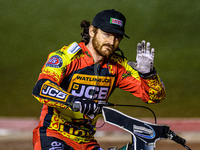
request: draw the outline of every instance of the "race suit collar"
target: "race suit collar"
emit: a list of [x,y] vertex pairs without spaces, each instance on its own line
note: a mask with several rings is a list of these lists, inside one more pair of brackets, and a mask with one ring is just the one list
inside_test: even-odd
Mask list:
[[[80,42],[82,43],[79,43],[79,45],[82,49],[82,52],[87,55],[88,62],[89,60],[91,63],[91,60],[94,65],[94,61],[91,53],[87,47],[86,46],[84,42]],[[102,65],[101,66],[105,63],[104,61],[98,64]]]

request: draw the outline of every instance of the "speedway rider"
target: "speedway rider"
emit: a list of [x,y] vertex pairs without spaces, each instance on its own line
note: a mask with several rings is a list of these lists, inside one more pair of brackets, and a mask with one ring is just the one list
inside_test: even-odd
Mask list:
[[[48,58],[42,69],[37,82],[33,90],[33,94],[36,99],[43,104],[39,123],[33,132],[33,142],[34,150],[42,150],[57,149],[62,150],[66,149],[75,150],[96,150],[101,149],[94,137],[96,130],[95,125],[98,118],[101,114],[98,114],[97,103],[99,101],[108,101],[109,97],[115,88],[120,88],[123,90],[128,91],[135,96],[138,97],[146,103],[157,103],[165,98],[165,91],[164,86],[153,65],[154,57],[154,49],[150,49],[150,43],[145,44],[145,40],[137,44],[137,50],[136,63],[130,62],[124,57],[122,52],[118,47],[124,36],[129,38],[125,33],[125,19],[124,15],[113,9],[102,11],[95,16],[91,24],[87,21],[82,21],[81,25],[82,29],[82,40],[79,44],[75,42],[56,51],[49,54]],[[73,110],[73,106],[74,102],[80,106],[80,111],[77,112]],[[121,55],[116,53],[117,50],[121,51]]]

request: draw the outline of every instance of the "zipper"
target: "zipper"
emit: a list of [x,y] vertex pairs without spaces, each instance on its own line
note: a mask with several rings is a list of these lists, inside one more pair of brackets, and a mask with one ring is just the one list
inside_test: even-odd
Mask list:
[[94,64],[94,76],[95,74],[97,81],[96,79],[96,84],[95,84],[93,89],[92,98],[90,99],[94,100],[95,92],[97,91],[97,87],[99,76],[100,64]]

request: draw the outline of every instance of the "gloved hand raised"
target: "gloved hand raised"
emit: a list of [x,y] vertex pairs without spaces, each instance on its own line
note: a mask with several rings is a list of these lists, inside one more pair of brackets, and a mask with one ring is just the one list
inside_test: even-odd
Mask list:
[[145,49],[145,41],[143,40],[142,42],[137,44],[137,54],[136,59],[137,63],[135,65],[134,63],[134,68],[139,72],[143,74],[149,73],[153,70],[154,56],[154,48],[150,49],[150,44],[151,43],[147,42],[146,47]]
[[74,102],[72,110],[76,111],[80,111],[81,113],[89,115],[94,114],[96,113],[98,109],[97,105],[98,104],[93,101],[94,100],[89,100],[80,98],[76,98],[76,100]]

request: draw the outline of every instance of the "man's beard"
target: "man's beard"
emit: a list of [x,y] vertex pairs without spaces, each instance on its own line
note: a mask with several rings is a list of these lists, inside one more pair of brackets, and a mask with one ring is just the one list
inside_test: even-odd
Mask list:
[[[108,43],[103,44],[101,45],[98,41],[96,37],[96,34],[95,34],[92,40],[92,43],[95,50],[99,55],[104,57],[105,58],[109,59],[111,57],[115,50],[113,45],[112,45]],[[109,51],[108,49],[105,51],[103,51],[103,47],[105,46],[109,48]]]

